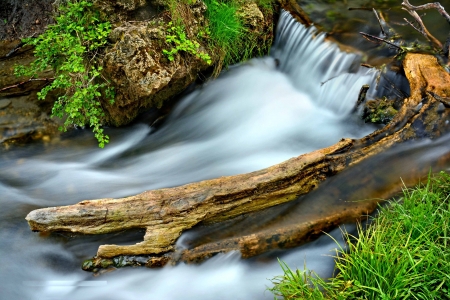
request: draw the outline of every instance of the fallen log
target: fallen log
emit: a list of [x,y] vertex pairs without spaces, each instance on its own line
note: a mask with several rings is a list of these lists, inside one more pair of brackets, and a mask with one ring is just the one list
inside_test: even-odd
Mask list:
[[112,257],[120,255],[136,255],[162,253],[173,249],[173,243],[183,231],[192,227],[201,221],[216,222],[234,217],[241,214],[259,210],[295,199],[316,187],[321,181],[345,167],[346,163],[344,158],[332,162],[327,160],[329,155],[344,151],[354,143],[350,139],[340,141],[336,145],[294,158],[275,166],[251,173],[214,179],[172,188],[148,191],[138,195],[119,199],[102,199],[90,201],[83,201],[74,205],[40,209],[31,212],[26,218],[34,231],[64,231],[87,234],[101,234],[136,228],[147,228],[143,243],[127,246],[104,245],[100,247],[97,255],[103,257]]
[[[400,143],[414,139],[438,137],[449,130],[449,121],[450,110],[439,101],[450,96],[450,76],[438,63],[435,57],[428,55],[407,53],[403,63],[405,74],[410,84],[411,94],[391,122],[381,129],[359,140],[343,139],[335,145],[293,158],[280,164],[255,172],[203,181],[178,187],[150,191],[134,196],[118,199],[104,199],[84,201],[74,205],[39,209],[30,212],[26,218],[32,231],[63,231],[87,234],[101,234],[136,228],[146,228],[144,241],[133,245],[122,246],[116,245],[103,245],[99,247],[94,266],[104,266],[100,262],[117,257],[144,255],[149,257],[148,266],[161,265],[173,258],[167,253],[174,250],[174,243],[183,231],[199,223],[211,223],[223,221],[244,214],[260,210],[296,199],[314,189],[327,178],[341,171]],[[343,222],[371,212],[377,206],[372,202],[353,210],[347,210],[332,218],[325,218],[319,223],[314,221],[293,225],[281,233],[260,233],[232,239],[219,244],[188,250],[181,254],[181,260],[195,261],[219,252],[231,250],[240,250],[246,258],[260,253],[266,249],[292,247],[320,232]],[[273,236],[278,234],[278,240],[267,240],[267,236]],[[92,269],[92,264],[84,269]]]

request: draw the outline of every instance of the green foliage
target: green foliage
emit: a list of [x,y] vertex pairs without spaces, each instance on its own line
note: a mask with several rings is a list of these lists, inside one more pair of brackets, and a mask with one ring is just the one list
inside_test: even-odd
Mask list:
[[170,61],[173,61],[176,54],[181,51],[192,54],[199,58],[203,60],[208,64],[211,64],[211,60],[210,56],[206,53],[200,51],[200,44],[196,41],[191,41],[186,35],[184,26],[180,25],[174,25],[173,22],[169,22],[167,32],[166,38],[166,42],[175,46],[169,50],[163,50],[163,53],[167,56]]
[[293,271],[287,266],[285,262],[278,260],[284,274],[285,275],[276,277],[271,281],[276,285],[270,290],[277,296],[281,296],[286,299],[325,299],[323,294],[320,289],[324,286],[327,286],[324,280],[317,276],[314,272],[306,270],[302,271],[299,270]]
[[79,126],[90,125],[101,148],[109,141],[109,137],[104,134],[101,124],[104,112],[99,99],[103,97],[114,103],[114,91],[100,75],[102,67],[98,66],[99,49],[107,43],[107,37],[111,29],[110,23],[103,21],[99,12],[92,9],[92,3],[85,0],[72,0],[59,8],[59,13],[55,20],[55,24],[49,26],[45,32],[36,38],[24,39],[25,44],[35,46],[34,55],[37,59],[28,66],[16,66],[15,72],[17,76],[28,76],[35,77],[39,73],[50,67],[55,71],[55,79],[51,84],[43,88],[38,94],[38,99],[44,99],[50,91],[55,90],[65,91],[64,95],[60,96],[53,106],[52,115],[62,118],[67,117],[60,130],[66,131],[69,126],[75,125]]
[[273,11],[274,5],[276,1],[274,0],[256,0],[257,5],[263,9],[266,10]]
[[217,48],[223,52],[223,61],[225,65],[239,61],[241,52],[242,41],[244,37],[245,31],[241,20],[237,14],[237,11],[239,7],[235,1],[224,2],[217,0],[205,0],[205,4],[207,5],[207,10],[206,15],[209,21],[210,39],[211,37],[212,48]]
[[[208,52],[216,54],[217,59],[215,62],[215,75],[219,73],[223,66],[227,66],[250,58],[256,54],[266,54],[270,46],[270,42],[260,42],[253,32],[246,28],[239,11],[247,2],[243,0],[203,0],[207,7],[206,16],[208,21],[207,26],[202,26],[200,23],[196,39],[208,42]],[[191,5],[195,3],[195,0],[164,0],[164,4],[169,10],[172,20],[168,28],[166,41],[173,46],[170,50],[163,50],[163,53],[172,61],[177,53],[181,51],[193,54],[211,64],[212,60],[208,54],[199,50],[199,43],[187,37],[184,25],[183,13],[186,9],[186,5]],[[275,0],[257,0],[256,2],[262,10],[272,11]]]
[[[242,7],[248,3],[242,0],[204,0],[207,7],[206,15],[209,21],[210,37],[210,48],[219,53],[220,59],[217,65],[219,66],[218,71],[220,71],[222,64],[226,67],[231,64],[247,60],[257,55],[263,55],[267,54],[271,43],[265,40],[259,40],[261,33],[254,32],[245,26],[243,16],[240,11]],[[268,12],[273,11],[274,0],[258,0],[256,2],[259,7]]]
[[442,171],[439,176],[430,177],[426,185],[404,190],[403,203],[393,202],[388,207],[380,208],[380,214],[367,229],[363,230],[361,225],[358,229],[359,233],[357,237],[347,235],[348,251],[341,248],[337,251],[336,262],[336,276],[328,282],[306,271],[291,271],[285,264],[281,264],[284,275],[274,279],[275,286],[270,290],[277,296],[282,296],[288,299],[424,299],[450,299],[450,249],[449,245],[450,195],[450,176]]

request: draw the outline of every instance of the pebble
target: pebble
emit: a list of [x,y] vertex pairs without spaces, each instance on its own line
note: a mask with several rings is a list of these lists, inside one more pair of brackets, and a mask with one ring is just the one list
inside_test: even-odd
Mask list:
[[0,109],[3,109],[7,107],[11,104],[11,100],[5,99],[1,100],[0,101]]

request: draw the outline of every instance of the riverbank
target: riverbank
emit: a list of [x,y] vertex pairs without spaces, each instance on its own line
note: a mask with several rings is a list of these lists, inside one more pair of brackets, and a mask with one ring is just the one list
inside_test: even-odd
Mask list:
[[285,263],[281,262],[284,275],[277,277],[272,280],[275,285],[271,290],[275,295],[287,299],[448,299],[450,295],[450,248],[448,247],[450,210],[450,175],[442,171],[439,175],[431,176],[425,184],[421,184],[412,189],[405,189],[401,201],[390,201],[388,205],[381,208],[379,214],[367,228],[359,227],[357,237],[349,235],[345,238],[348,250],[339,246],[336,257],[335,277],[330,280],[325,280],[319,277],[312,271],[292,271]]

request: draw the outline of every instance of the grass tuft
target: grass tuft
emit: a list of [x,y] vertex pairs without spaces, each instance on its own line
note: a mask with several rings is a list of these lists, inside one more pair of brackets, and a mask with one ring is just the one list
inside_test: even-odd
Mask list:
[[[232,64],[244,61],[256,56],[268,54],[272,39],[271,35],[267,36],[263,33],[256,31],[245,24],[245,10],[249,2],[242,0],[203,0],[207,8],[205,16],[207,20],[206,25],[200,27],[196,36],[189,35],[189,31],[185,30],[189,23],[185,21],[193,17],[189,15],[187,7],[195,2],[195,0],[164,0],[164,3],[170,13],[173,25],[180,29],[186,37],[185,41],[194,43],[198,40],[206,41],[208,53],[214,53],[214,76],[218,75],[223,67],[227,67]],[[275,0],[256,0],[258,7],[268,14],[273,14]],[[184,43],[178,43],[174,48],[166,50],[166,54],[170,60],[174,60],[174,55],[186,48],[193,49],[193,47],[181,47]],[[186,51],[192,54],[202,54],[198,51]],[[168,55],[169,51],[172,55]]]
[[209,21],[210,43],[211,47],[219,52],[220,60],[219,65],[224,65],[226,66],[240,60],[240,53],[242,41],[244,38],[245,29],[241,20],[237,14],[239,7],[234,1],[227,2],[216,0],[205,0],[205,4],[207,5],[207,10],[206,15]]
[[438,176],[430,176],[426,185],[420,185],[413,189],[405,189],[401,202],[391,201],[389,206],[380,208],[380,213],[367,228],[358,227],[358,237],[347,235],[346,240],[350,249],[346,251],[341,248],[336,252],[336,276],[328,280],[321,279],[309,271],[292,271],[284,263],[280,262],[284,274],[271,280],[275,285],[270,290],[278,297],[289,299],[433,299],[450,299],[450,250],[449,246],[450,194],[450,175],[442,171]]

